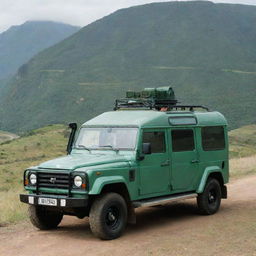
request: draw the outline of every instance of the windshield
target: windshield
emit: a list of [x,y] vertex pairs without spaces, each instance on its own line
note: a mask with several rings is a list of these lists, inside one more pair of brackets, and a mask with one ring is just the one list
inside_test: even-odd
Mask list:
[[135,149],[138,130],[137,128],[81,128],[75,144],[75,148],[96,149],[110,149],[127,150],[131,150]]

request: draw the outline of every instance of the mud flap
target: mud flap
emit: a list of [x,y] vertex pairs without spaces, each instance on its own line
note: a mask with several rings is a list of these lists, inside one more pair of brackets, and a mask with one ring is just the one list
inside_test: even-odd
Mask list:
[[222,196],[223,199],[227,199],[227,188],[224,184],[221,188]]
[[131,203],[128,204],[128,210],[127,208],[128,212],[128,216],[127,223],[130,224],[136,224],[136,216],[135,209]]

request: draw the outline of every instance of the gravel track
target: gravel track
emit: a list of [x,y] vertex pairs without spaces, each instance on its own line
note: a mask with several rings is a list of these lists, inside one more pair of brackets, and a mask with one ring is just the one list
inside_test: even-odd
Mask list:
[[237,255],[256,256],[256,176],[252,176],[233,181],[228,186],[229,199],[222,201],[222,205],[220,210],[217,214],[210,216],[198,216],[195,200],[189,200],[158,207],[151,207],[137,210],[137,224],[128,226],[126,231],[122,237],[118,239],[110,241],[102,241],[95,238],[90,231],[88,219],[80,220],[74,217],[65,216],[58,229],[53,231],[38,231],[28,222],[23,222],[19,224],[0,228],[0,256],[16,255],[37,256],[53,256],[106,255],[110,256],[119,255],[123,256],[130,255],[207,255]]

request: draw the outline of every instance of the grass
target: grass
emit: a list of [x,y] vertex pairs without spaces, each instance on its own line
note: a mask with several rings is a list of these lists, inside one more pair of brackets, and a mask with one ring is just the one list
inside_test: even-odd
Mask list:
[[[27,206],[19,202],[18,195],[23,192],[23,172],[27,167],[39,164],[39,163],[65,154],[65,150],[68,138],[68,131],[64,125],[52,125],[37,130],[33,130],[17,139],[0,144],[0,210],[0,226],[3,225],[17,222],[26,218],[27,214],[26,212]],[[230,132],[230,154],[232,158],[230,161],[230,172],[231,178],[237,178],[251,174],[256,173],[256,140],[255,131],[256,125],[250,125]]]
[[48,126],[44,128],[32,131],[30,133],[26,134],[21,137],[10,142],[2,143],[0,146],[0,207],[0,225],[16,222],[25,218],[26,218],[26,205],[20,203],[18,197],[19,193],[23,192],[23,172],[27,167],[39,164],[39,163],[59,156],[65,154],[65,149],[67,141],[68,132],[64,125],[56,125],[52,126]]
[[12,140],[13,139],[17,138],[19,137],[15,134],[3,131],[0,131],[0,144],[5,142],[8,141]]
[[230,148],[230,158],[238,158],[255,155],[256,153],[256,126],[255,124],[253,125],[243,126],[242,128],[236,129],[229,132]]
[[11,190],[5,191],[1,191],[0,194],[0,207],[1,211],[0,216],[0,227],[6,225],[10,223],[14,223],[22,220],[26,218],[27,212],[27,208],[25,205],[18,202],[18,195],[22,192],[23,188],[19,186],[17,186],[17,188]]
[[243,176],[252,174],[256,174],[256,155],[252,156],[240,158],[232,159],[230,161],[230,170],[231,178],[238,178]]

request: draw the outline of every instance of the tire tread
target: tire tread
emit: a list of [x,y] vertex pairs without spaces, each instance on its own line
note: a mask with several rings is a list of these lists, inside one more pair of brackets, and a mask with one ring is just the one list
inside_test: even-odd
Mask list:
[[53,212],[45,211],[47,210],[42,207],[38,207],[33,205],[30,205],[28,209],[29,217],[30,220],[33,225],[37,228],[41,230],[47,230],[57,228],[63,217],[63,213]]
[[[127,208],[126,203],[122,196],[116,193],[110,192],[112,193],[108,193],[101,195],[97,198],[95,200],[92,205],[89,216],[89,221],[91,230],[95,236],[101,239],[106,240],[114,239],[120,236],[122,233],[125,227],[127,220]],[[111,234],[107,233],[104,229],[104,223],[101,217],[102,212],[105,205],[109,203],[110,200],[115,200],[121,203],[124,208],[124,221],[125,223],[118,234]]]
[[[221,202],[221,189],[219,181],[213,178],[209,178],[205,186],[203,193],[199,194],[197,198],[197,203],[200,214],[205,215],[211,215],[217,212],[219,209]],[[216,186],[218,194],[219,200],[219,202],[215,210],[211,209],[210,208],[208,204],[208,197],[207,193],[209,186]]]

